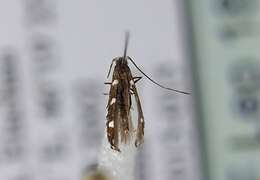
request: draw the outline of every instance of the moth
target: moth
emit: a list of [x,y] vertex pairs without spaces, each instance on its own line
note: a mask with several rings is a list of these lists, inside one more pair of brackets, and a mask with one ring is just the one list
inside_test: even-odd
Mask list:
[[[114,69],[112,75],[112,82],[104,83],[110,85],[109,96],[107,106],[107,113],[106,118],[107,120],[106,125],[108,142],[110,143],[112,149],[120,152],[119,145],[121,143],[128,143],[135,133],[135,146],[137,147],[141,145],[144,141],[144,129],[145,125],[143,113],[141,103],[136,86],[136,84],[142,77],[136,76],[138,77],[133,76],[130,69],[128,65],[128,60],[147,78],[154,83],[162,88],[181,93],[185,94],[189,94],[189,93],[165,87],[160,84],[156,82],[144,73],[135,63],[129,56],[126,56],[127,49],[129,36],[129,33],[126,33],[126,38],[125,42],[124,55],[113,59],[109,69],[108,76],[109,77],[113,64],[115,63]],[[137,112],[137,128],[133,128],[133,123],[131,118],[132,98],[134,96]]]

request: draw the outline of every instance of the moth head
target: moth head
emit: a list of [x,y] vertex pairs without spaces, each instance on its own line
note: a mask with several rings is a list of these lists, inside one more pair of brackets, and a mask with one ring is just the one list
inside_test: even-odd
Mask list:
[[127,58],[125,57],[119,57],[117,61],[117,65],[119,63],[121,65],[127,65],[128,63],[127,62]]

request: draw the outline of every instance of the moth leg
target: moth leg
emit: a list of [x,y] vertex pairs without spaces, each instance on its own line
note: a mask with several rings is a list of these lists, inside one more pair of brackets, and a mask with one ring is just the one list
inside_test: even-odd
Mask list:
[[104,82],[104,84],[112,85],[111,84],[113,83],[109,82]]
[[134,92],[132,88],[130,88],[129,91],[130,95],[134,95]]
[[140,79],[141,81],[142,77],[133,77],[133,78],[135,85]]

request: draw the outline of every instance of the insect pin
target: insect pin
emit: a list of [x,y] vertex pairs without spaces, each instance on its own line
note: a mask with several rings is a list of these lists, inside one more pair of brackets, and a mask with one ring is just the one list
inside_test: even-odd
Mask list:
[[[115,62],[115,66],[112,75],[112,82],[104,83],[110,85],[109,96],[107,106],[107,113],[106,118],[107,120],[106,125],[108,142],[110,143],[112,149],[120,152],[119,145],[120,142],[125,144],[129,142],[135,132],[135,146],[137,147],[141,145],[144,141],[144,128],[145,124],[144,119],[141,103],[136,86],[136,83],[143,77],[133,77],[130,69],[128,65],[128,60],[147,78],[152,82],[162,88],[180,93],[186,94],[190,94],[190,93],[170,88],[163,86],[152,79],[143,72],[129,56],[126,56],[129,38],[129,34],[127,31],[125,42],[124,53],[122,57],[118,57],[113,59],[108,72],[107,79],[109,76],[113,65]],[[137,127],[135,130],[133,127],[133,123],[131,117],[132,97],[133,95],[136,102],[137,110]]]

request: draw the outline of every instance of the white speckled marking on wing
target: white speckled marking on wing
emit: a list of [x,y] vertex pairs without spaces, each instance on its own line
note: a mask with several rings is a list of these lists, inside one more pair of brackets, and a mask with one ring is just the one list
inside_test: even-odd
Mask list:
[[118,84],[120,82],[118,80],[114,80],[112,83],[112,86],[114,86]]
[[112,122],[109,122],[108,127],[114,127],[114,121],[110,121]]
[[116,98],[112,98],[111,103],[110,101],[110,105],[114,104],[116,102]]

